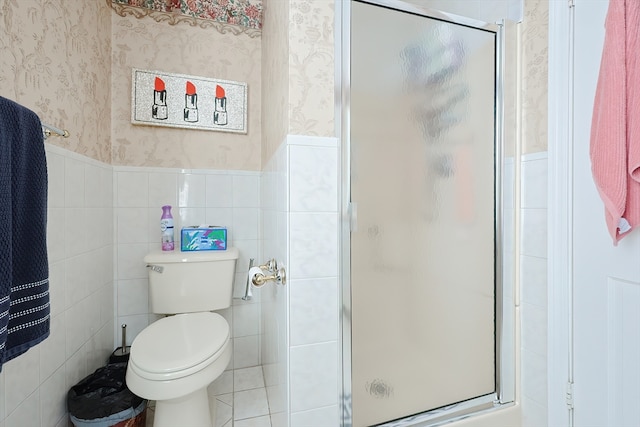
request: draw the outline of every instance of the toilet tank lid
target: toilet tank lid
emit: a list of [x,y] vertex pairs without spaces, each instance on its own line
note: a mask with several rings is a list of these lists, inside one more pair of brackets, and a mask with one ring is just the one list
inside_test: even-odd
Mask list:
[[204,262],[215,261],[234,260],[239,257],[239,252],[237,248],[233,247],[230,247],[225,250],[204,251],[182,252],[178,250],[174,251],[155,251],[148,254],[144,257],[144,262],[149,263],[161,264],[168,263],[195,262]]

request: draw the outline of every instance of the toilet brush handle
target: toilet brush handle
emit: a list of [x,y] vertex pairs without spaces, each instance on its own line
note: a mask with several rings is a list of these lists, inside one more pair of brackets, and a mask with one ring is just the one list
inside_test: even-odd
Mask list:
[[121,326],[122,330],[122,335],[121,333],[122,339],[122,343],[121,341],[122,347],[122,351],[124,354],[126,347],[126,329],[127,325],[126,324],[122,324]]

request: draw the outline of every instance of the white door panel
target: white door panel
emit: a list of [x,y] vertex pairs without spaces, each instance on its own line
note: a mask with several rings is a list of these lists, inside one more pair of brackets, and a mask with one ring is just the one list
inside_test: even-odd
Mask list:
[[608,358],[607,362],[609,421],[611,426],[638,426],[640,419],[640,347],[640,283],[623,281],[618,279],[609,278],[607,285],[608,297],[608,313],[607,320],[608,348]]
[[607,0],[575,0],[574,124],[573,219],[573,324],[574,426],[640,426],[640,335],[640,230],[635,230],[615,247],[606,229],[603,204],[599,197],[593,181],[589,156],[589,143],[593,103],[604,37],[604,22],[608,6]]

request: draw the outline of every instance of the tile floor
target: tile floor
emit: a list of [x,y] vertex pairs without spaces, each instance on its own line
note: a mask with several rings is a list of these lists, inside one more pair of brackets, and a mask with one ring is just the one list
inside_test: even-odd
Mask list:
[[[216,416],[214,427],[272,427],[266,390],[261,366],[226,371],[208,387],[211,405],[216,404]],[[154,403],[150,402],[147,412],[147,427],[152,427],[154,414]]]

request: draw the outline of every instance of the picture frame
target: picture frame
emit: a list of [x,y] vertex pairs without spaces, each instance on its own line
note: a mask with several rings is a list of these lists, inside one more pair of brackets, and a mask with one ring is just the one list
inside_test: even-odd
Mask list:
[[132,95],[131,122],[135,125],[159,126],[239,133],[247,133],[247,83],[196,76],[132,68]]

